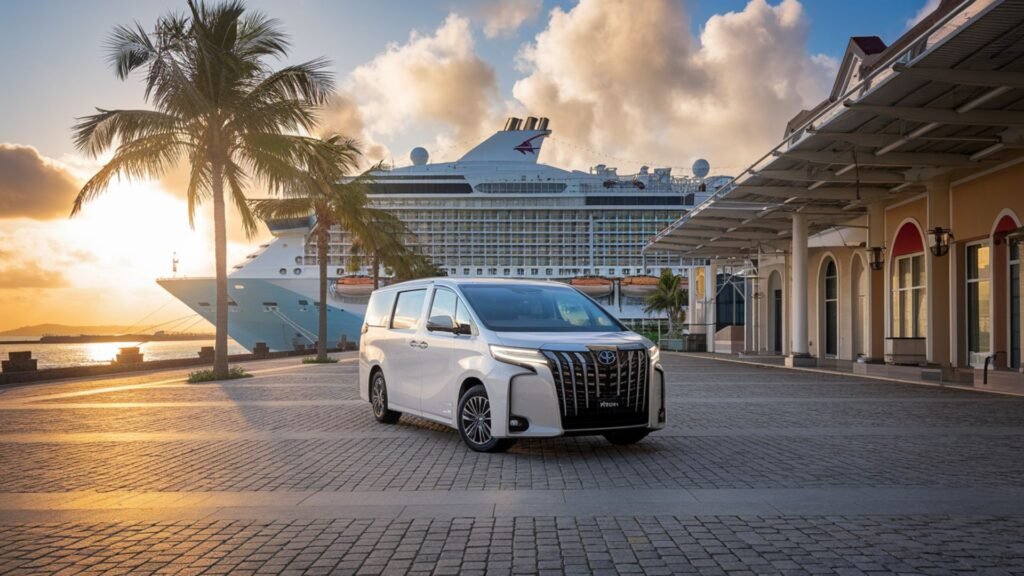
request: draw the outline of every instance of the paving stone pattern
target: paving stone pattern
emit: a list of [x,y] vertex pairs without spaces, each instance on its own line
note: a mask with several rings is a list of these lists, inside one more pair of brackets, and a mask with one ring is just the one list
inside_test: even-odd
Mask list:
[[[339,365],[297,366],[295,359],[252,364],[257,377],[223,384],[186,385],[180,371],[12,388],[0,394],[0,573],[291,573],[582,574],[586,573],[707,574],[1024,574],[1024,507],[1008,499],[1024,489],[1024,398],[862,379],[851,375],[794,371],[666,353],[670,426],[637,446],[617,447],[590,437],[521,442],[506,455],[483,455],[465,449],[454,430],[406,416],[396,427],[377,424],[357,395],[355,363],[349,353]],[[774,489],[797,501],[815,495],[814,515],[763,514],[631,512],[612,493],[656,503],[664,490],[700,495],[714,502],[758,502]],[[315,495],[409,501],[452,495],[444,504],[422,508],[410,519],[391,509],[342,505],[298,512],[282,504],[303,501]],[[157,501],[161,494],[210,494],[214,500],[235,494],[245,505],[188,510],[130,503],[132,493]],[[468,505],[476,494],[495,501],[553,497],[560,505],[506,516]],[[894,489],[923,513],[881,515],[871,499]],[[982,489],[992,503],[984,512],[948,512],[958,496]],[[100,504],[62,511],[16,501],[57,502],[66,494],[69,501],[93,493]],[[601,513],[602,497],[616,514]]]

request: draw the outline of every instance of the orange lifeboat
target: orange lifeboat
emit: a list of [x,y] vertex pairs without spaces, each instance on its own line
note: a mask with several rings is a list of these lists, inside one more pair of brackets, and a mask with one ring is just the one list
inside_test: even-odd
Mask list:
[[659,278],[652,276],[632,276],[621,279],[620,283],[620,290],[623,295],[630,297],[635,297],[639,298],[644,297],[654,292],[659,282]]
[[613,284],[612,280],[601,277],[579,277],[570,280],[570,285],[576,288],[582,292],[594,298],[599,298],[608,296],[613,291]]
[[341,295],[346,296],[368,296],[373,290],[373,278],[366,276],[354,276],[341,278],[336,281],[336,292]]

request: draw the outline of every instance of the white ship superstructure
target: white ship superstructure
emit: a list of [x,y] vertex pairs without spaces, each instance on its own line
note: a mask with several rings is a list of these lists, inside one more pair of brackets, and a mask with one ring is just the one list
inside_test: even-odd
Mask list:
[[[537,162],[543,142],[551,133],[544,118],[530,118],[524,122],[514,117],[499,131],[454,162],[429,163],[428,153],[420,147],[412,151],[412,165],[377,173],[370,196],[374,205],[398,216],[409,227],[408,241],[448,276],[545,279],[570,282],[582,289],[623,320],[645,319],[644,299],[663,268],[685,276],[689,261],[669,253],[640,253],[646,242],[728,179],[723,177],[699,178],[673,176],[670,168],[641,168],[638,174],[625,176],[602,164],[586,172],[564,170]],[[272,349],[289,349],[315,341],[318,272],[313,218],[267,222],[275,239],[237,265],[229,277],[231,336],[248,349],[263,341]],[[350,260],[351,242],[346,232],[336,227],[331,231],[329,250],[329,339],[332,345],[343,338],[356,341],[369,292],[369,268],[356,268]],[[213,279],[163,279],[160,284],[200,314],[213,320]]]

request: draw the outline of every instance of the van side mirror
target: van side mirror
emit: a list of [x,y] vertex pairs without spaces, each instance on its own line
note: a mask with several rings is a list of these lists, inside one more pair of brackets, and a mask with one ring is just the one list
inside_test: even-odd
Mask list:
[[452,317],[443,315],[429,317],[426,326],[428,331],[448,332],[453,333],[458,333],[456,323]]

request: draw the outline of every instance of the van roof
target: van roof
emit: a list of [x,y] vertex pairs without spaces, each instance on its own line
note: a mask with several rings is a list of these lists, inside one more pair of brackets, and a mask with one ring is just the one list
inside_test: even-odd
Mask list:
[[472,278],[450,277],[433,277],[406,281],[382,287],[378,291],[424,287],[434,284],[445,286],[459,286],[475,284],[503,284],[549,286],[553,285],[568,286],[568,285],[560,282],[545,280],[536,280],[493,278]]

